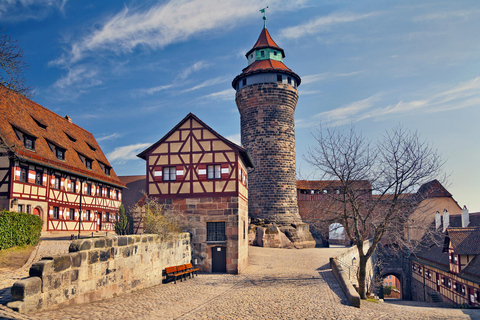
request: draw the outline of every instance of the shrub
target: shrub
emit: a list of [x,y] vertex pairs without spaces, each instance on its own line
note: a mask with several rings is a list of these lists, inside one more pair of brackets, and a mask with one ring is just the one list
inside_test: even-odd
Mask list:
[[129,224],[129,220],[125,212],[125,209],[123,204],[121,204],[119,208],[119,218],[117,222],[115,224],[115,230],[116,234],[121,235],[126,235],[127,233],[127,229]]
[[0,250],[16,246],[31,245],[36,245],[39,241],[43,222],[40,217],[31,214],[3,211],[0,214]]

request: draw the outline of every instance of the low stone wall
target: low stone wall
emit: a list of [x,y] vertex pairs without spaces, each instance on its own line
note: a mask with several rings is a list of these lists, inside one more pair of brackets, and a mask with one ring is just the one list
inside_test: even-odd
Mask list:
[[162,272],[166,267],[189,263],[191,259],[190,235],[185,233],[171,235],[168,239],[163,239],[157,235],[149,235],[111,236],[102,238],[77,240],[72,242],[69,249],[70,253],[46,258],[32,265],[29,273],[30,277],[17,282],[13,286],[11,290],[13,300],[7,306],[21,313],[43,310],[52,309],[69,305],[87,303],[115,296],[122,293],[157,285],[162,283]]
[[[356,246],[354,246],[334,257],[330,258],[330,266],[333,272],[350,302],[353,306],[360,307],[360,297],[354,287],[354,285],[358,287],[357,273],[359,260],[359,254]],[[375,281],[374,264],[375,266],[376,256],[374,252],[374,255],[368,260],[366,268],[366,288],[368,292],[371,287]],[[365,253],[372,245],[372,240],[366,240],[363,244],[363,249]]]

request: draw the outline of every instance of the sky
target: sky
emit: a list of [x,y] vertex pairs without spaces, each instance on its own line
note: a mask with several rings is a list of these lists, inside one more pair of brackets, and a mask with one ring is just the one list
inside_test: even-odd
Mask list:
[[302,78],[295,117],[296,127],[297,177],[316,180],[320,175],[303,160],[309,147],[314,145],[312,134],[318,125],[342,128],[352,124],[369,139],[376,142],[387,130],[399,125],[418,133],[437,148],[446,160],[444,168],[449,177],[446,186],[460,206],[467,205],[471,213],[480,211],[480,131],[477,127],[480,119],[480,4],[478,0],[435,1],[333,0],[177,0],[173,1],[115,0],[89,1],[57,0],[2,0],[0,4],[0,24],[12,38],[18,39],[24,51],[24,59],[30,66],[26,74],[27,84],[35,88],[33,100],[62,116],[69,115],[73,121],[93,134],[118,175],[145,175],[145,162],[135,156],[161,138],[191,111],[224,137],[240,144],[240,117],[234,100],[235,94],[230,82],[247,64],[245,54],[255,43],[263,27],[261,8],[267,7],[267,28],[277,44],[285,50],[284,63]]

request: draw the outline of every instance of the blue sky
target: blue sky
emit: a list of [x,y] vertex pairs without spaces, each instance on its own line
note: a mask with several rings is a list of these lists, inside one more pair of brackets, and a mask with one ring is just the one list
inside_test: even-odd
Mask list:
[[302,178],[315,178],[315,174],[301,157],[313,142],[311,134],[317,124],[340,126],[352,123],[370,139],[377,139],[387,129],[399,124],[418,133],[438,148],[447,161],[445,171],[450,174],[448,189],[462,207],[465,203],[471,211],[480,211],[480,156],[478,123],[480,119],[480,1],[383,1],[377,0],[325,1],[309,0],[233,1],[212,0],[140,1],[5,0],[0,2],[0,26],[7,28],[7,33],[20,41],[30,68],[26,74],[28,84],[36,90],[33,100],[61,115],[69,115],[75,123],[92,132],[119,175],[145,174],[145,163],[135,155],[159,139],[191,111],[222,135],[239,143],[240,120],[230,82],[248,64],[244,54],[253,46],[263,26],[260,9],[267,6],[267,27],[274,40],[286,53],[285,64],[302,77],[296,114],[297,171]]

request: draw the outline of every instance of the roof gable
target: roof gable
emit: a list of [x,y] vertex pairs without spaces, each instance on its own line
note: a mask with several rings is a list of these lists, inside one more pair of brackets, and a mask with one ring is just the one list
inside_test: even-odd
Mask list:
[[239,146],[227,139],[222,136],[212,129],[192,113],[190,113],[182,120],[163,137],[155,143],[137,155],[139,157],[145,160],[147,156],[156,150],[163,142],[168,141],[171,137],[179,134],[178,130],[187,125],[187,121],[191,119],[196,122],[198,126],[207,129],[212,135],[225,143],[234,150],[238,151],[244,163],[248,167],[253,167],[253,162],[247,152],[243,147]]
[[446,240],[451,246],[455,253],[459,255],[476,255],[480,254],[480,228],[476,227],[467,227],[465,228],[447,228],[446,233]]
[[[17,93],[0,85],[0,138],[12,152],[22,159],[61,170],[66,171],[122,187],[124,186],[117,177],[113,169],[110,170],[110,177],[106,174],[98,161],[112,168],[92,134],[79,126],[40,105]],[[27,149],[14,130],[18,130],[24,134],[35,138],[35,146],[34,150]],[[65,150],[65,159],[60,161],[50,147],[49,143]],[[78,152],[92,160],[92,170],[88,169],[79,157]],[[77,140],[71,140],[66,133]],[[92,150],[89,145],[97,150]]]

